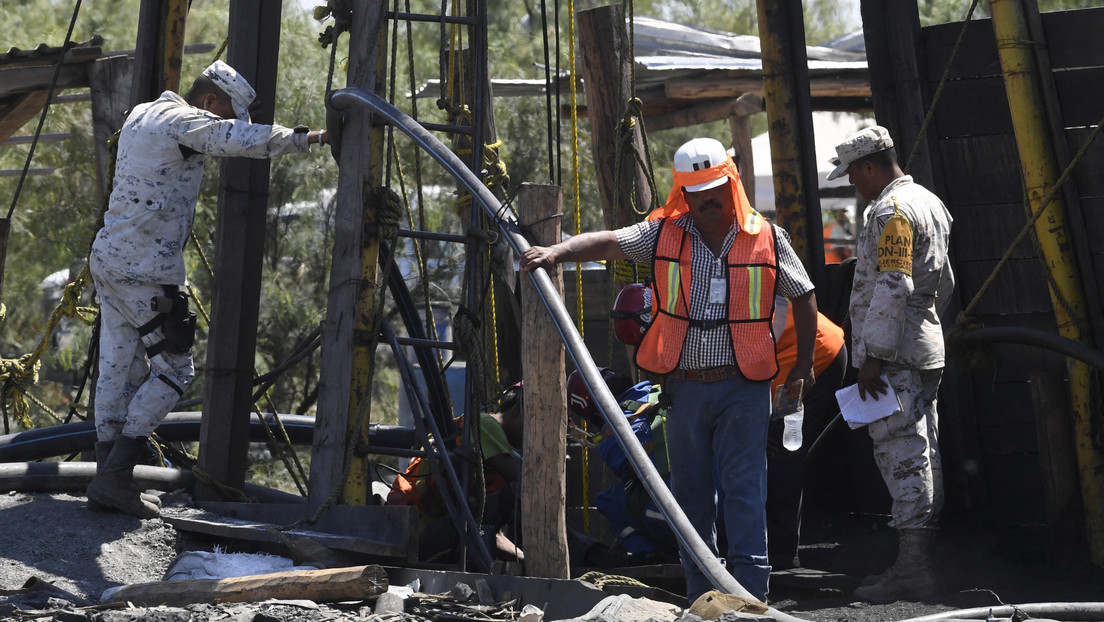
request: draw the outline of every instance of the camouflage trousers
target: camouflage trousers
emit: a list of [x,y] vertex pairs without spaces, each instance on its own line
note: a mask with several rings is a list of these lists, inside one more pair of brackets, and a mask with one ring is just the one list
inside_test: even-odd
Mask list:
[[875,461],[886,484],[892,500],[890,527],[897,529],[936,528],[939,514],[943,504],[943,478],[938,438],[937,395],[942,373],[941,369],[921,370],[885,363],[883,369],[900,401],[902,410],[885,419],[868,424],[868,432],[872,440]]
[[164,351],[152,357],[147,357],[146,348],[164,340],[162,330],[158,328],[141,337],[138,328],[155,317],[150,301],[152,297],[163,294],[162,286],[153,284],[129,284],[107,276],[108,272],[99,268],[94,258],[91,267],[94,281],[100,301],[99,375],[95,387],[95,418],[98,441],[111,441],[121,434],[132,438],[147,437],[155,430],[182,395],[195,376],[191,354],[174,354]]

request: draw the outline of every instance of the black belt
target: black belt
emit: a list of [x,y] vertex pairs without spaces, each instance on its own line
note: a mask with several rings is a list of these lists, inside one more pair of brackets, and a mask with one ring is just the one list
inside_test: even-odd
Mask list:
[[725,326],[729,323],[727,319],[712,319],[708,320],[690,319],[688,321],[689,326],[703,330],[711,330]]
[[742,376],[741,371],[734,365],[727,365],[717,367],[699,370],[685,369],[676,369],[669,373],[668,377],[678,379],[706,383],[716,382]]

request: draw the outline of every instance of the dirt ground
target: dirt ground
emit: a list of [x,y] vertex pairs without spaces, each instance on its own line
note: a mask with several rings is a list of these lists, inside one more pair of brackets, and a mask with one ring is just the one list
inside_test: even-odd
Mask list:
[[[871,521],[856,520],[834,528],[832,541],[803,545],[800,554],[806,569],[774,573],[771,584],[771,605],[801,619],[829,622],[864,622],[902,620],[952,610],[1013,604],[1070,601],[1104,601],[1104,573],[1096,566],[1054,568],[1040,554],[1024,553],[1024,547],[1011,547],[1001,538],[968,530],[944,530],[936,553],[941,590],[922,602],[903,602],[878,606],[851,602],[850,595],[860,576],[877,571],[893,557],[893,533]],[[105,589],[124,584],[158,581],[180,551],[195,550],[196,543],[159,519],[143,521],[121,514],[91,512],[80,495],[12,492],[0,495],[0,594],[20,589],[32,577],[97,604]],[[106,621],[155,620],[164,622],[218,620],[419,620],[414,616],[369,617],[371,602],[329,606],[300,601],[257,605],[200,605],[182,609],[83,610],[77,615],[64,601],[49,601],[49,592],[33,592],[0,597],[0,620],[29,619],[12,611],[34,609],[43,612],[39,619]]]

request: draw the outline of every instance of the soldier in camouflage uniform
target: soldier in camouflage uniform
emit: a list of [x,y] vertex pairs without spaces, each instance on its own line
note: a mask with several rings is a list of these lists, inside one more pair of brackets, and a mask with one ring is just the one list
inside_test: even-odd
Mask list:
[[268,158],[286,153],[309,151],[309,144],[328,143],[327,133],[251,123],[248,108],[256,93],[247,81],[227,64],[217,60],[199,76],[184,96],[166,90],[156,101],[136,105],[121,129],[113,187],[103,225],[94,240],[89,263],[101,305],[99,378],[96,385],[97,471],[87,490],[90,508],[101,510],[119,510],[145,519],[160,515],[154,497],[139,494],[131,473],[149,436],[188,387],[195,374],[190,349],[194,334],[194,314],[188,311],[186,298],[179,291],[186,281],[183,249],[191,230],[206,156]]
[[857,599],[878,603],[930,595],[935,589],[929,560],[943,496],[940,455],[938,446],[936,400],[944,362],[944,344],[940,319],[955,284],[947,254],[952,218],[939,198],[904,174],[898,166],[892,140],[886,128],[874,126],[862,130],[836,147],[835,169],[828,176],[829,181],[845,174],[862,197],[872,202],[857,241],[857,263],[850,303],[854,366],[859,369],[858,386],[861,397],[888,393],[884,376],[901,402],[900,412],[868,425],[876,462],[892,498],[891,526],[899,531],[898,560],[883,574],[866,578],[854,594]]

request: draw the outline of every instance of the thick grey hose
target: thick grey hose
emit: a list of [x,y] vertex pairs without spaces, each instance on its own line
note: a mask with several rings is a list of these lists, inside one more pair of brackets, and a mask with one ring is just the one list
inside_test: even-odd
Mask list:
[[[650,495],[654,499],[686,551],[718,590],[746,598],[755,599],[723,566],[697,533],[673,497],[635,436],[608,388],[545,270],[538,269],[528,273],[551,317],[567,349],[599,408]],[[333,92],[329,104],[339,110],[346,110],[354,106],[364,106],[405,133],[464,185],[495,222],[518,256],[531,247],[511,215],[503,209],[500,202],[452,151],[416,121],[380,97],[354,87]],[[801,620],[772,608],[767,615],[774,619],[789,622],[802,622]]]
[[1044,616],[1057,620],[1068,621],[1104,621],[1104,602],[1053,602],[1051,603],[1036,603],[1016,605],[1006,605],[950,611],[904,620],[899,622],[950,622],[954,620],[985,620],[990,614],[999,619],[1010,618],[1018,611],[1029,614],[1033,618]]

